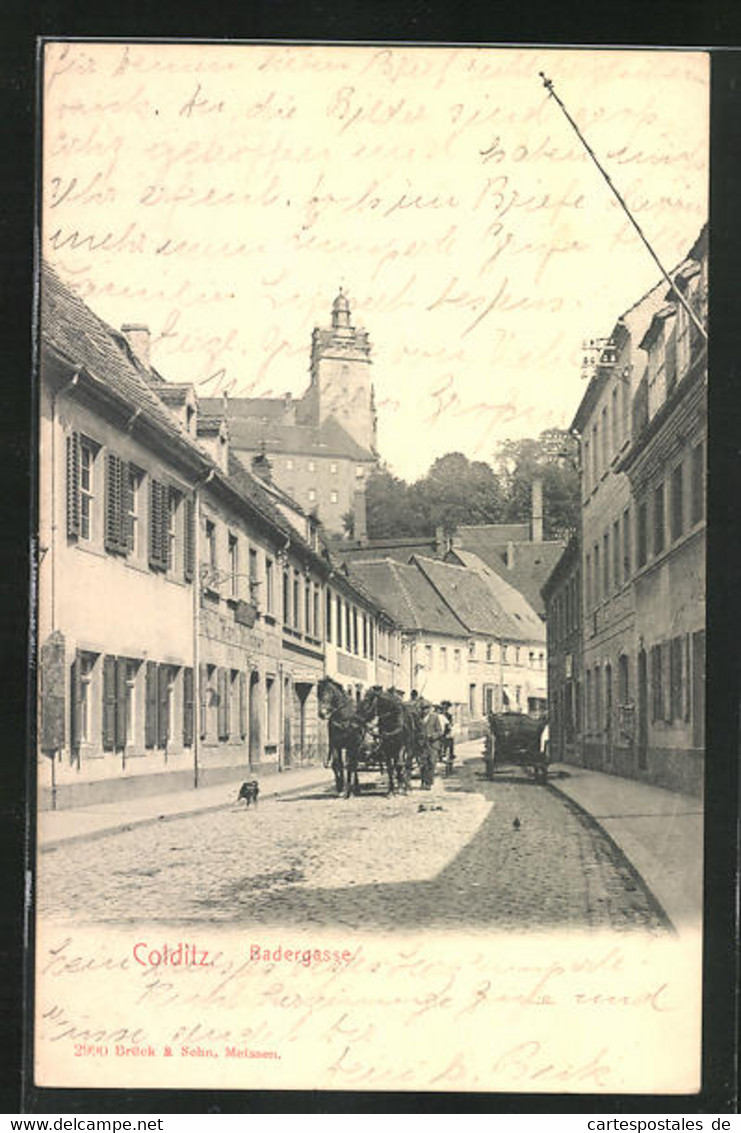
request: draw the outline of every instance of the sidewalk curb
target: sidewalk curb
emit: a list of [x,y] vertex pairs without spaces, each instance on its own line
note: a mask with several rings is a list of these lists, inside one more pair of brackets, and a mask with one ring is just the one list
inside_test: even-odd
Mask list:
[[[235,805],[233,801],[219,803],[165,814],[151,815],[141,818],[127,819],[99,829],[38,843],[38,853],[56,850],[63,846],[77,843],[96,841],[105,837],[160,823],[164,823],[198,815],[233,809]],[[312,784],[305,784],[298,786],[288,786],[271,791],[263,796],[263,803],[274,801],[280,797],[304,790]]]
[[626,852],[620,845],[615,838],[594,815],[554,782],[548,780],[546,784],[548,789],[556,793],[584,820],[589,824],[599,829],[614,851],[626,865],[633,879],[644,889],[657,916],[671,934],[677,935],[677,928],[661,903],[655,895],[649,883],[637,869]]

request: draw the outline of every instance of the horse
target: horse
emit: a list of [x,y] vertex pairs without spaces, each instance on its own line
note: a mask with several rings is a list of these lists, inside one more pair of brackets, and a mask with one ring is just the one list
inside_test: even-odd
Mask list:
[[351,794],[360,794],[357,767],[359,750],[366,732],[366,722],[358,713],[356,703],[335,680],[329,677],[323,677],[318,684],[319,717],[328,721],[329,744],[329,759],[335,778],[337,794],[344,792],[346,799]]
[[385,764],[388,774],[389,794],[394,793],[398,786],[405,794],[409,790],[412,762],[416,747],[415,736],[415,715],[394,692],[385,691],[379,686],[374,686],[367,691],[361,704],[360,713],[366,720],[377,718],[381,761]]

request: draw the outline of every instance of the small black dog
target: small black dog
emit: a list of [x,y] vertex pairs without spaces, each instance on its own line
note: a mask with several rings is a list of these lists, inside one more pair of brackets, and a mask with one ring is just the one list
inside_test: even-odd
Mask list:
[[245,799],[248,808],[253,801],[256,807],[258,803],[259,788],[259,784],[257,780],[251,780],[242,783],[238,796],[237,802]]

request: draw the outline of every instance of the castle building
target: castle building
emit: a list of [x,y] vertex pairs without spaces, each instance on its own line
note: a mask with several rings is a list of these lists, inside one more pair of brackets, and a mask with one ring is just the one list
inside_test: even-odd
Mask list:
[[231,450],[247,460],[262,453],[270,461],[273,481],[307,511],[316,514],[328,532],[343,533],[347,517],[353,514],[356,532],[364,533],[364,492],[366,479],[376,465],[376,415],[371,370],[371,349],[367,332],[352,325],[349,301],[341,289],[332,305],[331,326],[314,329],[311,343],[310,385],[300,399],[288,393],[278,398],[235,398],[201,399],[203,413],[218,415],[227,421]]

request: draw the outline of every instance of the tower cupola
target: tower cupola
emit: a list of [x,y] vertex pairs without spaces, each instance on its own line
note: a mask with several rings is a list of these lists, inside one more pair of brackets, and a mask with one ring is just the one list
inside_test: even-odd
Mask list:
[[332,305],[332,325],[333,329],[350,329],[350,308],[348,300],[341,287],[339,292]]

